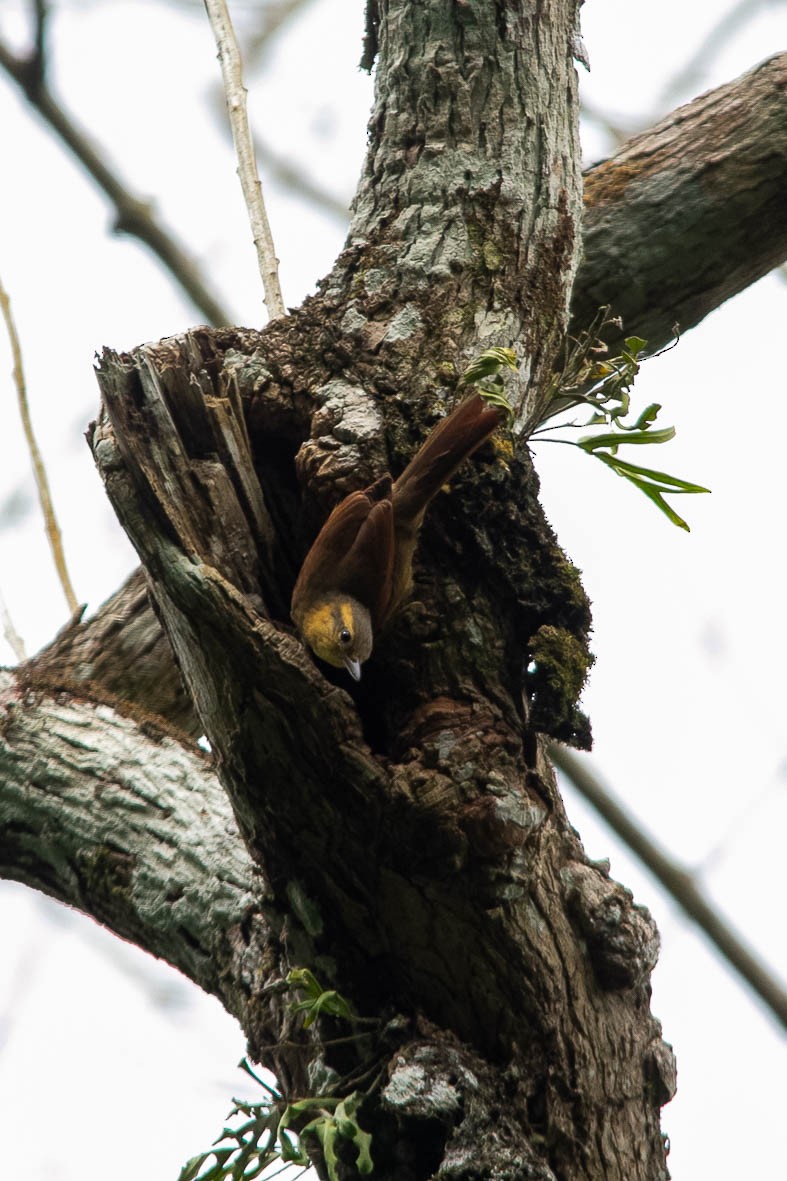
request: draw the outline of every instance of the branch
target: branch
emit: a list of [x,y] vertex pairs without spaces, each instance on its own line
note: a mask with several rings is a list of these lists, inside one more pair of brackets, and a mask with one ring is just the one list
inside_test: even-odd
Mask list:
[[150,203],[133,194],[122,179],[106,163],[107,153],[93,142],[85,132],[53,97],[45,82],[42,62],[35,52],[29,59],[19,58],[0,40],[0,66],[26,96],[28,100],[96,182],[113,204],[116,214],[114,230],[137,238],[149,247],[210,324],[220,325],[233,323],[233,316],[214,296],[203,280],[198,264],[181,243],[155,217]]
[[45,528],[57,574],[70,611],[73,616],[79,606],[67,567],[60,529],[56,517],[45,466],[34,434],[28,401],[20,344],[13,316],[9,297],[0,280],[0,304],[10,342],[13,360],[13,375],[16,388],[20,415],[44,518]]
[[4,637],[11,648],[17,660],[22,661],[26,659],[26,652],[24,642],[15,627],[2,594],[0,594],[0,623],[2,626]]
[[95,615],[85,622],[75,617],[30,663],[37,676],[45,678],[49,683],[81,688],[81,693],[100,692],[102,699],[115,698],[122,702],[132,703],[147,713],[157,715],[193,739],[203,733],[165,636],[149,602],[144,571],[138,567],[119,590],[100,606]]
[[266,52],[277,35],[293,17],[297,17],[300,13],[312,0],[278,0],[268,4],[259,17],[260,22],[256,31],[251,33],[247,40],[246,50],[247,60],[257,62]]
[[551,744],[549,750],[550,756],[558,768],[656,878],[684,912],[700,927],[724,958],[750,986],[782,1024],[787,1028],[787,993],[755,953],[748,948],[733,929],[707,899],[701,887],[690,872],[673,859],[632,819],[630,814],[614,797],[584,760],[563,745]]
[[572,294],[572,330],[577,333],[591,322],[599,307],[610,304],[614,314],[622,316],[625,336],[634,333],[646,339],[652,352],[669,342],[676,321],[684,333],[718,306],[787,259],[787,129],[784,96],[787,79],[787,55],[782,53],[737,80],[704,95],[676,111],[652,129],[633,137],[616,155],[585,173],[584,255]]
[[238,162],[238,173],[250,220],[269,316],[272,320],[286,314],[279,281],[277,258],[265,207],[247,115],[246,89],[243,83],[241,55],[225,0],[205,0],[205,6],[218,49],[227,106]]
[[247,939],[239,933],[255,928],[258,941],[261,934],[261,885],[242,843],[229,804],[205,755],[168,737],[151,718],[142,725],[100,703],[78,699],[5,671],[0,676],[0,875],[27,884],[98,919],[116,933],[169,962],[205,990],[216,995],[242,1021],[250,998],[240,964]]
[[704,76],[728,43],[742,33],[742,26],[754,20],[759,14],[760,4],[755,0],[739,0],[730,10],[719,17],[683,66],[675,72],[664,87],[657,101],[661,109],[675,102],[681,95],[691,91]]

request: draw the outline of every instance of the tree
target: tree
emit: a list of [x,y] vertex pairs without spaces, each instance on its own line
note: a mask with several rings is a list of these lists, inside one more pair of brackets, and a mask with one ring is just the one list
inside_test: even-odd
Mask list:
[[[278,1045],[291,1019],[279,993],[263,987],[306,965],[386,1026],[373,1052],[392,1077],[364,1110],[380,1175],[429,1176],[441,1161],[455,1175],[660,1176],[665,1172],[656,1109],[672,1090],[672,1061],[645,1003],[657,939],[649,919],[599,867],[587,864],[563,813],[544,755],[543,735],[582,739],[583,723],[573,707],[586,665],[587,606],[575,575],[541,516],[527,454],[521,446],[506,464],[489,454],[434,512],[423,544],[416,603],[383,645],[355,703],[336,691],[283,629],[287,596],[308,533],[339,493],[406,459],[432,419],[434,402],[452,395],[461,364],[486,344],[516,344],[523,364],[518,417],[525,424],[557,360],[577,253],[579,196],[573,68],[567,53],[576,13],[558,5],[535,24],[520,13],[465,6],[389,6],[370,12],[372,40],[379,22],[378,105],[349,245],[315,299],[265,332],[203,331],[125,356],[105,355],[100,370],[107,411],[93,434],[93,447],[114,504],[137,548],[200,718],[194,724],[157,631],[149,633],[162,662],[152,691],[118,684],[122,664],[107,641],[108,620],[117,634],[118,601],[95,623],[75,626],[21,678],[26,695],[4,728],[10,766],[28,765],[45,740],[40,726],[56,689],[69,720],[102,737],[85,788],[118,776],[105,731],[121,734],[140,768],[189,783],[161,813],[162,784],[156,780],[156,817],[141,835],[104,811],[68,822],[61,799],[38,839],[31,831],[31,810],[44,806],[26,775],[18,798],[6,785],[8,872],[83,907],[185,970],[239,1015],[256,1058],[270,1062],[289,1094],[309,1091],[306,1053]],[[106,676],[123,695],[210,737],[223,786],[148,718],[116,718],[89,702],[106,696],[94,687],[71,701],[75,668],[101,630]],[[633,184],[642,195],[654,173],[631,162],[636,146],[597,176],[601,225]],[[784,229],[761,167],[767,203],[752,214],[748,245],[759,228],[759,273],[784,256]],[[751,273],[732,278],[731,250],[693,302],[700,315]],[[782,58],[730,91],[743,109],[776,89]],[[183,849],[181,881],[155,873],[156,838]],[[138,578],[120,601],[127,618],[145,613]],[[186,812],[198,778],[211,814]],[[628,286],[608,297],[629,326]],[[611,281],[602,251],[595,276],[579,292]],[[727,199],[719,211],[729,229],[743,220]],[[187,849],[196,843],[212,851],[194,868]],[[69,772],[69,804],[80,807],[77,777]],[[328,1062],[346,1074],[352,1063],[328,1050]],[[227,797],[251,854],[236,837]],[[150,789],[129,781],[130,798]],[[713,123],[712,103],[696,112]]]

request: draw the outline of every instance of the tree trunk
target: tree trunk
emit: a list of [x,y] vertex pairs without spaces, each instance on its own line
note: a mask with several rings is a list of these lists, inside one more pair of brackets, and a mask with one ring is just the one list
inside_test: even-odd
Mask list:
[[[222,1000],[246,1030],[252,1055],[276,1071],[286,1097],[361,1089],[377,1178],[663,1179],[667,1174],[657,1109],[674,1091],[674,1062],[647,1004],[659,939],[649,915],[600,866],[588,862],[565,815],[544,750],[547,736],[587,746],[589,727],[575,705],[588,665],[589,609],[579,581],[543,518],[525,440],[563,340],[578,250],[580,200],[573,45],[577,6],[564,0],[534,10],[509,2],[370,0],[367,54],[380,50],[369,149],[346,247],[315,298],[266,330],[201,330],[123,355],[105,352],[98,373],[105,405],[90,440],[110,497],[140,556],[157,617],[152,616],[140,574],[90,623],[73,622],[42,657],[0,683],[0,871],[80,907],[175,965]],[[583,223],[587,246],[571,309],[581,328],[603,301],[658,345],[674,318],[689,324],[785,255],[784,203],[772,199],[784,167],[784,56],[693,104],[592,171]],[[314,663],[288,623],[289,592],[309,543],[334,502],[389,469],[397,476],[439,414],[454,403],[465,364],[490,344],[515,348],[521,364],[513,436],[485,446],[429,509],[410,603],[380,638],[359,686]],[[334,1043],[328,1018],[307,1031],[291,1009],[285,978],[293,967],[308,967],[371,1022],[360,1040]],[[213,767],[180,731],[209,735]],[[708,249],[710,222],[726,242],[723,252]]]
[[[364,1060],[308,1037],[293,1051],[292,1021],[276,990],[258,992],[246,1026],[254,1056],[275,1068],[289,1096],[312,1090],[316,1059],[345,1079],[363,1069],[374,1077],[363,1110],[379,1178],[473,1177],[658,1178],[667,1175],[657,1109],[673,1091],[673,1061],[646,1003],[658,939],[650,917],[599,866],[589,865],[565,816],[543,748],[543,735],[587,744],[587,725],[575,705],[588,665],[588,608],[577,575],[558,548],[537,502],[537,485],[524,443],[564,334],[577,251],[580,190],[572,45],[577,17],[574,3],[553,3],[536,15],[515,4],[376,4],[379,57],[369,150],[346,247],[316,298],[263,333],[202,330],[121,356],[105,352],[98,371],[105,408],[90,440],[109,495],[143,562],[160,621],[169,637],[251,858],[265,872],[265,929],[274,932],[255,967],[277,980],[283,964],[308,968],[381,1026],[364,1044]],[[309,540],[335,500],[390,468],[397,475],[441,408],[456,399],[458,377],[474,354],[491,345],[515,346],[520,363],[514,438],[486,448],[433,507],[424,530],[412,602],[380,640],[360,687],[317,667],[287,625],[288,595]]]

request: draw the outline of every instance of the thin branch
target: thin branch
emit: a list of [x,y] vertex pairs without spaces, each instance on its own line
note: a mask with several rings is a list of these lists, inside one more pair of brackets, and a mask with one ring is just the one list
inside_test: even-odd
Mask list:
[[45,67],[47,46],[49,7],[47,0],[34,0],[34,16],[35,20],[34,37],[34,49],[31,61],[39,70],[39,79],[42,80]]
[[270,318],[274,319],[284,315],[286,311],[281,292],[278,273],[278,263],[264,202],[247,115],[245,87],[243,83],[240,52],[225,0],[205,0],[205,6],[217,46],[230,122],[238,161],[238,173],[248,212],[264,290],[264,299]]
[[13,376],[17,391],[19,409],[45,522],[45,527],[57,573],[71,614],[76,612],[79,606],[67,568],[60,530],[57,522],[44,463],[34,435],[27,396],[20,345],[11,309],[10,299],[0,280],[0,305],[7,330],[13,356]]
[[217,326],[233,324],[234,319],[230,312],[218,301],[203,281],[198,264],[185,248],[154,216],[150,203],[132,193],[121,178],[106,163],[106,152],[92,141],[54,98],[45,83],[43,65],[36,50],[29,59],[19,58],[11,52],[5,43],[0,40],[0,66],[26,96],[28,100],[96,182],[113,204],[116,212],[114,231],[135,237],[146,244],[159,259],[209,324]]
[[787,1028],[787,992],[756,955],[743,942],[731,926],[710,903],[693,875],[670,856],[633,821],[629,813],[612,795],[586,761],[562,745],[550,743],[549,752],[554,764],[652,873],[686,914],[696,922],[726,960],[746,981],[781,1023]]
[[16,630],[3,597],[0,592],[0,623],[2,623],[3,633],[7,642],[13,651],[17,661],[21,662],[26,660],[26,651],[23,639]]
[[[277,153],[258,138],[255,144],[256,157],[279,186],[290,191],[294,197],[312,205],[321,212],[337,220],[346,228],[349,221],[349,200],[343,200],[331,193],[316,181],[302,168],[290,158]],[[226,108],[224,92],[222,87],[218,86],[211,93],[211,108],[223,113]],[[222,119],[222,131],[226,127]]]

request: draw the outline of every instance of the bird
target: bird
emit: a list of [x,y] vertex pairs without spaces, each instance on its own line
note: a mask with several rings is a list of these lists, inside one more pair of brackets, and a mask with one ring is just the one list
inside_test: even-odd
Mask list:
[[387,472],[366,488],[349,493],[332,511],[306,555],[292,593],[291,615],[304,641],[320,659],[335,667],[346,669],[355,681],[361,680],[361,666],[372,653],[374,637],[395,614],[412,589],[412,564],[421,525],[430,502],[463,462],[486,440],[505,417],[501,409],[476,392],[468,396],[434,428],[396,481]]

